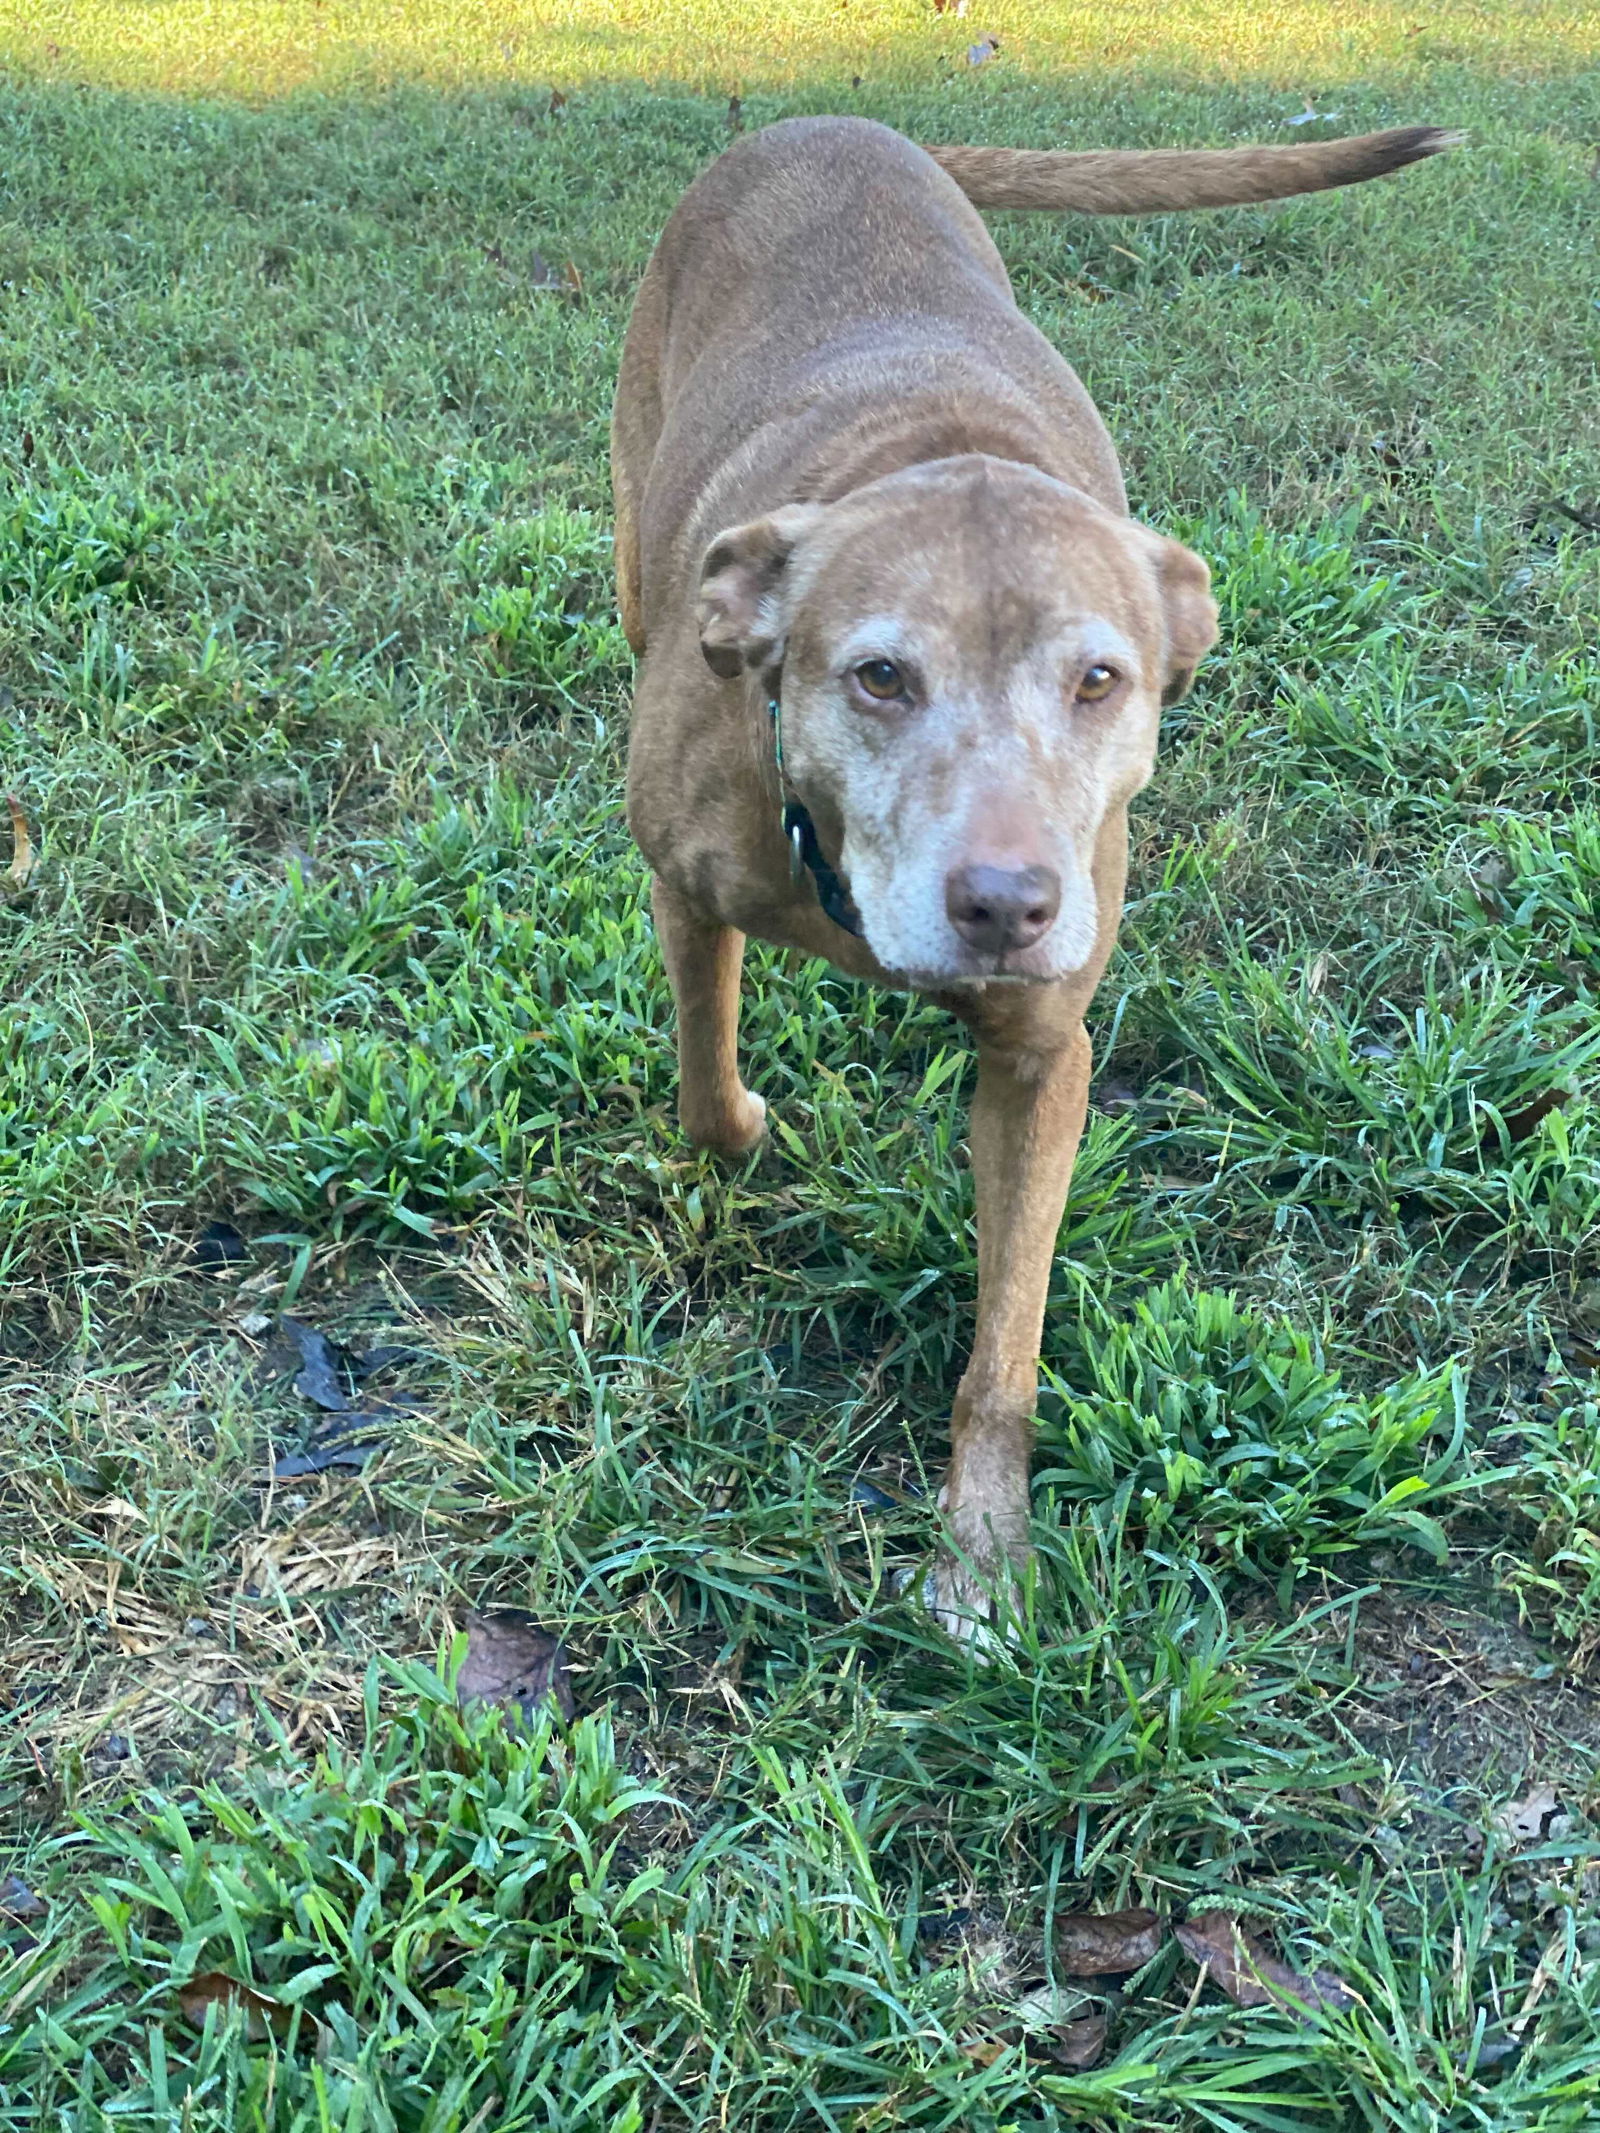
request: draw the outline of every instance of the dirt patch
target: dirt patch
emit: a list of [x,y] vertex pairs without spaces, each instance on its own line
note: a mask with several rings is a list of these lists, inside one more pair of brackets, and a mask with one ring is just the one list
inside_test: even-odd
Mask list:
[[1458,1600],[1393,1588],[1362,1603],[1353,1646],[1360,1687],[1352,1710],[1355,1735],[1408,1785],[1465,1815],[1534,1777],[1567,1785],[1578,1796],[1592,1785],[1600,1754],[1600,1696],[1567,1676],[1562,1659],[1541,1648],[1493,1591],[1468,1587]]

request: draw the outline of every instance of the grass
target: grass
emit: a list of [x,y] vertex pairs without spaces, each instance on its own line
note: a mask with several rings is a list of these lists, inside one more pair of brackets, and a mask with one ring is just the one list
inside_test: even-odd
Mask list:
[[[40,855],[0,890],[0,1595],[0,2128],[299,2129],[1055,2128],[1577,2133],[1600,2100],[1596,1655],[1600,1653],[1599,546],[1600,432],[1592,239],[1600,16],[1574,7],[1002,7],[964,20],[893,0],[815,7],[148,5],[0,10],[0,764]],[[951,1025],[923,1006],[754,955],[746,1042],[777,1132],[744,1169],[693,1158],[674,1133],[666,992],[618,799],[629,673],[609,594],[605,420],[629,294],[675,193],[727,139],[732,94],[749,126],[801,109],[865,110],[927,139],[1217,143],[1421,120],[1467,127],[1471,148],[1396,183],[1269,209],[1122,224],[995,218],[1024,305],[1080,368],[1119,436],[1138,508],[1214,561],[1225,632],[1138,812],[1129,922],[1095,1014],[1098,1082],[1046,1328],[1034,1576],[1014,1664],[975,1668],[900,1593],[935,1538],[931,1501],[976,1278],[962,1142],[969,1066]],[[1063,1974],[1060,1920],[1129,1905],[1244,1914],[1296,1969],[1332,1968],[1355,1998],[1311,2018],[1231,2007],[1169,1944],[1117,1987]],[[388,1358],[381,1437],[364,1466],[270,1479],[312,1425],[271,1338],[285,1311]],[[568,1639],[579,1718],[526,1730],[455,1706],[466,1609],[518,1605]],[[1100,2062],[1063,2066],[1050,2024],[1102,2014]],[[1562,1811],[1515,1835],[1499,1811],[1542,1784]]]

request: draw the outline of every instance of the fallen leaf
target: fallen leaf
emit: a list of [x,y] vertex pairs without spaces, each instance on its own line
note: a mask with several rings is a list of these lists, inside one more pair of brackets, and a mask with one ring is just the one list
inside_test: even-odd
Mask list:
[[981,2038],[969,2042],[961,2047],[963,2054],[985,2068],[993,2066],[1008,2048],[1007,2044],[997,2038]]
[[1093,1092],[1093,1102],[1096,1109],[1107,1115],[1121,1115],[1136,1109],[1140,1101],[1140,1091],[1132,1084],[1124,1080],[1111,1079],[1097,1084]]
[[966,57],[968,66],[976,68],[987,64],[1000,51],[1000,41],[997,36],[987,35],[967,48]]
[[581,298],[584,290],[580,272],[570,260],[559,271],[536,250],[531,257],[530,276],[532,286],[537,293],[560,295],[575,299]]
[[421,1351],[402,1344],[379,1344],[359,1354],[352,1353],[346,1356],[347,1366],[362,1383],[386,1371],[423,1360]]
[[1108,2027],[1107,2016],[1097,2014],[1054,2026],[1043,2047],[1050,2058],[1069,2070],[1085,2070],[1097,2063],[1104,2050]]
[[935,1943],[960,1936],[963,1930],[971,1921],[972,1914],[969,1908],[959,1907],[940,1913],[919,1916],[916,1929],[919,1939]]
[[1515,1145],[1530,1136],[1545,1117],[1568,1102],[1571,1094],[1569,1090],[1556,1088],[1542,1092],[1518,1111],[1504,1115],[1503,1121],[1508,1139]]
[[923,1493],[915,1484],[879,1483],[864,1476],[858,1476],[852,1485],[850,1501],[855,1505],[869,1511],[888,1511],[915,1507],[921,1499]]
[[12,831],[13,855],[4,878],[7,885],[15,893],[26,889],[37,864],[37,857],[26,818],[19,800],[8,794],[6,801]]
[[532,1616],[517,1608],[469,1613],[467,1620],[468,1650],[457,1679],[458,1699],[463,1706],[476,1702],[498,1704],[532,1719],[546,1699],[553,1701],[563,1717],[570,1722],[576,1710],[561,1641],[539,1626]]
[[293,2020],[290,2007],[220,1972],[207,1972],[192,1979],[178,1991],[179,2004],[185,2018],[196,2028],[203,2030],[209,2010],[215,2007],[224,2012],[235,2005],[245,2010],[245,2030],[249,2042],[265,2042],[270,2035],[284,2036]]
[[1492,1818],[1492,1827],[1504,1842],[1514,1848],[1541,1841],[1549,1835],[1551,1822],[1561,1811],[1557,1793],[1547,1784],[1531,1788],[1522,1799],[1506,1803]]
[[219,1220],[212,1222],[202,1231],[191,1249],[191,1259],[196,1266],[205,1271],[216,1271],[249,1258],[248,1246],[241,1233],[231,1223]]
[[1241,2007],[1282,2006],[1287,2002],[1298,2002],[1303,2010],[1349,2007],[1353,1998],[1337,1977],[1321,1969],[1308,1978],[1292,1971],[1243,1930],[1232,1915],[1214,1910],[1177,1926],[1174,1931],[1186,1953],[1236,2005]]
[[410,1402],[376,1402],[351,1409],[313,1430],[299,1451],[282,1454],[275,1460],[272,1472],[275,1480],[286,1480],[339,1468],[362,1469],[383,1443],[384,1425],[415,1410]]
[[273,1467],[274,1479],[287,1480],[336,1468],[360,1469],[379,1447],[387,1426],[418,1411],[418,1402],[401,1393],[390,1399],[353,1396],[354,1383],[413,1356],[415,1351],[390,1345],[379,1345],[363,1356],[349,1352],[303,1321],[285,1313],[264,1359],[264,1374],[279,1375],[298,1364],[293,1388],[333,1419],[318,1423],[300,1448],[277,1457]]
[[297,1350],[301,1366],[294,1379],[294,1390],[326,1411],[347,1412],[353,1404],[343,1385],[340,1353],[321,1332],[295,1317],[285,1314],[279,1318],[279,1328]]
[[46,1916],[48,1905],[18,1875],[11,1873],[0,1880],[0,1916],[16,1922],[36,1921]]
[[1107,1914],[1073,1914],[1057,1921],[1057,1969],[1062,1975],[1072,1977],[1124,1974],[1137,1970],[1155,1958],[1167,1935],[1163,1920],[1151,1910],[1135,1908]]

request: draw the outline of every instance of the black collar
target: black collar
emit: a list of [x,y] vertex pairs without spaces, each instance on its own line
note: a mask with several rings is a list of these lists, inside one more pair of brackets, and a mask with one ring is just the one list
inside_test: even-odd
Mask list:
[[[824,915],[845,932],[857,938],[864,938],[864,929],[847,884],[823,854],[812,817],[805,805],[795,797],[783,798],[782,827],[790,851],[791,879],[798,884],[802,871],[809,871]],[[787,776],[782,749],[781,704],[776,687],[767,702],[772,723],[775,759],[781,792],[786,792]]]

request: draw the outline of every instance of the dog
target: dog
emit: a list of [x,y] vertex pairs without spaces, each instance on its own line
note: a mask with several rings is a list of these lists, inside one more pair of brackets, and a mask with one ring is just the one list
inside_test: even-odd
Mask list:
[[954,1399],[941,1554],[927,1596],[946,1629],[976,1640],[1010,1607],[1028,1552],[1029,1479],[1043,1311],[1091,1076],[1084,1014],[1113,948],[1125,892],[1128,802],[1151,776],[1161,710],[1181,699],[1217,632],[1206,563],[1130,518],[1111,437],[1074,372],[1020,311],[979,209],[1026,208],[1124,214],[1258,202],[1372,179],[1431,156],[1460,137],[1431,127],[1271,149],[1078,153],[916,145],[881,124],[808,117],[744,136],[691,184],[667,224],[636,294],[611,423],[619,611],[638,665],[629,753],[628,824],[652,872],[652,908],[676,1006],[680,1124],[697,1146],[740,1158],[763,1138],[764,1104],[739,1076],[736,1016],[745,936],[826,959],[851,976],[932,996],[968,1026],[979,1054],[969,1133],[980,1261],[974,1344]]

